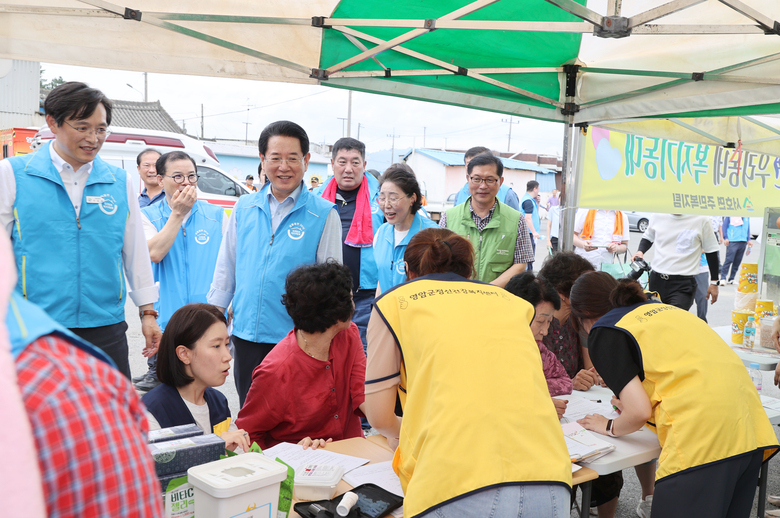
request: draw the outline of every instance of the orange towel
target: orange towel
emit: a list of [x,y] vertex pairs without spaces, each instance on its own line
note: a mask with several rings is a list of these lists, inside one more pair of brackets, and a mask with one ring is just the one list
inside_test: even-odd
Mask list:
[[[588,239],[592,238],[594,231],[594,223],[596,214],[596,210],[593,209],[589,210],[584,223],[582,232],[580,234],[580,238],[584,239]],[[613,234],[623,236],[623,219],[621,211],[615,211],[615,224]]]

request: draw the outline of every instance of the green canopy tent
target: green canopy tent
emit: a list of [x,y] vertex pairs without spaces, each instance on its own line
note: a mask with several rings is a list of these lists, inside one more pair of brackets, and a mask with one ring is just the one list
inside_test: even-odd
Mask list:
[[[133,0],[129,5],[95,0],[17,0],[14,4],[0,3],[0,57],[154,72],[204,75],[317,84],[468,107],[564,123],[565,227],[573,227],[576,188],[572,153],[578,149],[574,125],[640,118],[703,117],[780,113],[780,2],[773,0],[398,0],[391,2],[371,0],[220,0]],[[572,246],[565,232],[563,246]]]

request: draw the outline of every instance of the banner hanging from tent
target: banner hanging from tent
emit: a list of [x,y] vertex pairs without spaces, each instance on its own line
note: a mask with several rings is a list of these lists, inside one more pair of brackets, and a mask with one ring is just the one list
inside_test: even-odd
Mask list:
[[734,148],[684,142],[617,132],[593,126],[585,138],[582,182],[579,207],[674,213],[731,216],[762,215],[765,206],[776,206],[780,190],[780,157]]

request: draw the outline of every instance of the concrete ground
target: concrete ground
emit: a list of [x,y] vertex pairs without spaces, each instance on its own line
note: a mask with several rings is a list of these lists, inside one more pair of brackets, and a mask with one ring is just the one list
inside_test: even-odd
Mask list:
[[[130,366],[134,376],[146,371],[146,360],[141,355],[143,343],[137,309],[130,302],[126,307],[126,316],[129,327],[127,335],[130,348]],[[624,483],[616,514],[616,518],[630,518],[636,516],[635,509],[641,494],[641,490],[633,468],[623,471]],[[736,286],[728,285],[720,288],[719,301],[710,306],[708,312],[708,321],[714,326],[730,324]],[[780,495],[780,460],[772,459],[769,466],[768,494]],[[238,398],[231,372],[226,382],[220,389],[227,397],[233,417],[237,415],[239,408]],[[780,398],[780,391],[773,383],[773,372],[764,372],[763,393],[769,396]],[[539,268],[547,254],[545,245],[543,240],[537,248],[536,258]],[[631,232],[630,250],[636,251],[641,237],[641,233]],[[645,257],[652,265],[653,249]],[[721,246],[721,262],[725,256],[725,247]],[[756,516],[756,501],[751,516]],[[767,510],[774,509],[774,506],[767,504]],[[695,304],[691,311],[695,313]],[[780,432],[776,426],[776,433]]]

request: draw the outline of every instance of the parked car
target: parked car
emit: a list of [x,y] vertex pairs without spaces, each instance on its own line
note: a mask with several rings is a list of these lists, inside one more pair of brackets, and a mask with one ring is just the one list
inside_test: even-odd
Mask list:
[[627,216],[629,221],[629,229],[643,233],[647,228],[651,214],[646,212],[626,211]]
[[[111,126],[111,131],[98,155],[108,163],[126,171],[135,191],[140,193],[142,189],[136,161],[138,153],[147,148],[153,148],[164,154],[173,151],[184,151],[196,161],[199,178],[197,185],[198,199],[222,206],[229,214],[239,197],[250,192],[245,186],[218,168],[219,162],[215,154],[204,143],[186,135],[169,132]],[[34,149],[55,136],[45,125],[35,136],[33,143]]]

